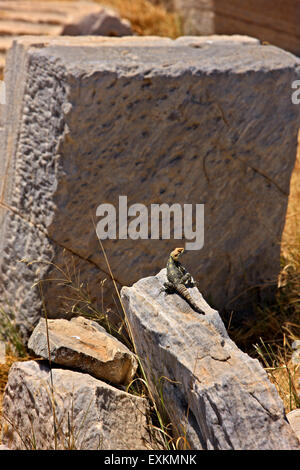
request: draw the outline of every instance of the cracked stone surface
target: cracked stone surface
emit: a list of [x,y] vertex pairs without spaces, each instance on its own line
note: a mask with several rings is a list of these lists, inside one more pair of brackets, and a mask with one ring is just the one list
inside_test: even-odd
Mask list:
[[[1,185],[0,224],[0,291],[1,307],[14,313],[23,335],[28,337],[41,315],[42,303],[38,282],[42,281],[42,296],[50,319],[71,314],[76,300],[70,286],[70,280],[87,285],[91,300],[101,309],[103,299],[100,282],[110,277],[95,231],[96,209],[100,203],[111,203],[117,208],[119,195],[128,195],[128,206],[140,202],[149,209],[152,203],[205,204],[204,248],[186,253],[185,264],[198,282],[202,293],[216,309],[247,310],[253,302],[269,296],[269,285],[276,282],[280,266],[280,241],[285,219],[291,173],[295,162],[300,109],[291,102],[291,84],[299,75],[299,59],[273,46],[262,46],[251,38],[167,38],[143,37],[109,38],[89,37],[27,38],[16,40],[8,55],[5,77],[7,93],[3,154],[0,160]],[[114,275],[120,286],[130,285],[142,277],[152,275],[163,267],[176,240],[117,240],[104,240],[104,246]],[[114,306],[112,285],[107,281],[104,287],[104,306]]]
[[[143,450],[155,448],[149,433],[148,422],[149,406],[146,399],[132,395],[109,385],[93,377],[88,374],[59,368],[52,368],[52,382],[49,367],[44,362],[26,361],[14,363],[10,369],[2,407],[2,443],[10,449],[22,450],[27,449],[50,450],[54,449],[63,450],[73,449],[80,450]],[[53,383],[53,396],[51,384]]]
[[217,311],[211,308],[197,288],[190,289],[190,293],[206,314],[197,314],[182,298],[175,294],[167,295],[160,291],[166,279],[166,270],[162,269],[156,276],[141,279],[131,287],[123,287],[121,293],[134,339],[137,351],[144,365],[153,394],[158,398],[158,392],[162,393],[175,431],[180,436],[185,436],[192,449],[300,449],[298,440],[286,418],[282,401],[259,362],[241,351],[229,337]]

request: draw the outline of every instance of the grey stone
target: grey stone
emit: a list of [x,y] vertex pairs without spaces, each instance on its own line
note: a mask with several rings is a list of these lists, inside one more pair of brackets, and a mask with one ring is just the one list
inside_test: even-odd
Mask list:
[[49,351],[47,339],[46,320],[42,317],[28,341],[28,348],[37,355],[47,359],[50,357],[51,362],[70,368],[74,368],[90,374],[99,379],[107,381],[117,385],[130,383],[135,375],[138,365],[135,355],[124,345],[119,341],[108,333],[96,323],[82,317],[77,317],[70,321],[63,319],[47,320],[49,344]]
[[156,276],[141,279],[131,287],[123,287],[121,294],[137,351],[145,369],[153,395],[160,401],[158,397],[162,395],[175,432],[179,436],[184,437],[189,444],[187,448],[223,450],[299,449],[299,444],[295,435],[286,420],[283,404],[274,386],[269,380],[259,361],[242,352],[229,337],[217,312],[210,307],[196,288],[189,290],[195,301],[202,305],[204,314],[198,314],[180,297],[175,294],[167,295],[160,291],[166,279],[166,270],[162,269]]
[[287,414],[287,418],[292,428],[300,441],[300,410],[299,408],[292,411]]
[[[50,370],[47,365],[33,361],[15,362],[10,370],[3,400],[2,443],[11,449],[34,449],[49,450],[53,449],[102,450],[143,450],[153,448],[147,424],[149,409],[146,399],[126,393],[88,375],[78,372],[56,368],[52,368],[53,394],[52,393]],[[54,431],[54,422],[56,426]]]
[[[95,231],[97,205],[107,202],[117,207],[120,194],[128,196],[128,205],[142,202],[149,210],[152,203],[205,204],[205,241],[202,251],[191,251],[186,254],[185,263],[199,284],[204,295],[216,309],[249,311],[252,303],[269,297],[269,285],[275,284],[280,267],[280,239],[284,225],[291,173],[295,162],[300,109],[291,102],[291,84],[299,75],[299,59],[272,46],[262,46],[250,41],[202,41],[201,47],[193,47],[200,40],[137,37],[123,38],[40,38],[20,38],[10,51],[6,70],[7,96],[7,117],[5,129],[5,159],[1,161],[0,254],[0,295],[2,307],[15,313],[23,335],[27,337],[40,316],[42,304],[38,282],[42,281],[44,304],[50,317],[61,317],[73,311],[73,293],[61,272],[76,273],[100,309],[103,302],[99,281],[110,277]],[[140,278],[155,273],[165,265],[174,240],[115,239],[102,241],[118,286],[131,284]],[[108,280],[104,286],[105,306],[114,307],[112,285]]]

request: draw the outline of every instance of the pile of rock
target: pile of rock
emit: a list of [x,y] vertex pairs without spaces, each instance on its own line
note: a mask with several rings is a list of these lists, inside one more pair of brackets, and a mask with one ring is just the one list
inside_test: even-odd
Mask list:
[[125,346],[95,322],[82,317],[69,320],[48,320],[48,335],[45,320],[41,319],[29,340],[28,347],[37,355],[46,360],[19,362],[13,364],[10,371],[3,401],[3,420],[2,443],[12,449],[71,449],[150,449],[156,446],[151,436],[149,424],[150,411],[147,399],[127,393],[124,389],[134,377],[138,364],[135,355]]
[[131,26],[128,20],[120,18],[117,12],[111,9],[90,1],[80,1],[75,3],[68,1],[63,2],[51,1],[15,1],[0,1],[0,76],[4,68],[6,52],[11,45],[13,40],[18,36],[31,35],[29,36],[46,35],[54,36],[63,35],[73,36],[80,35],[121,36],[132,35],[132,31]]
[[[252,305],[271,296],[280,270],[280,241],[285,221],[291,173],[295,164],[300,109],[291,101],[291,84],[300,77],[299,59],[274,47],[261,45],[255,40],[247,37],[167,38],[133,36],[124,38],[76,37],[18,38],[7,56],[5,75],[7,95],[3,133],[3,144],[0,148],[0,251],[0,304],[3,310],[16,312],[16,322],[25,337],[38,320],[42,307],[39,285],[43,285],[44,304],[49,315],[63,316],[73,308],[66,300],[73,296],[68,284],[57,282],[57,266],[80,274],[80,282],[85,284],[100,307],[103,299],[99,284],[107,276],[107,266],[101,250],[93,221],[97,224],[104,220],[97,215],[97,207],[107,202],[113,205],[119,218],[119,195],[127,196],[126,214],[133,205],[142,203],[149,215],[154,202],[172,218],[170,200],[184,209],[184,204],[205,204],[205,242],[201,252],[191,250],[186,256],[187,262],[205,297],[211,299],[217,310],[252,312]],[[163,268],[170,251],[170,238],[144,239],[131,237],[125,216],[124,227],[125,235],[118,232],[115,239],[105,239],[105,247],[111,269],[119,286],[131,285],[143,276],[149,276]],[[113,306],[114,285],[108,280],[105,285],[105,305]]]
[[[164,269],[155,276],[142,279],[131,287],[124,287],[121,293],[136,348],[146,373],[152,396],[156,399],[157,408],[169,416],[173,437],[181,448],[202,450],[299,449],[299,441],[295,434],[299,433],[299,410],[295,410],[287,420],[281,399],[258,361],[239,350],[229,337],[218,312],[210,307],[196,287],[189,291],[204,313],[198,314],[177,294],[167,296],[160,290],[167,277]],[[78,317],[70,320],[60,319],[48,320],[40,319],[28,342],[29,349],[42,359],[15,363],[10,371],[3,399],[2,443],[9,449],[35,448],[42,449],[100,449],[111,450],[162,449],[162,444],[152,432],[149,403],[146,398],[129,394],[123,388],[134,379],[138,364],[136,355],[96,323],[83,317]]]

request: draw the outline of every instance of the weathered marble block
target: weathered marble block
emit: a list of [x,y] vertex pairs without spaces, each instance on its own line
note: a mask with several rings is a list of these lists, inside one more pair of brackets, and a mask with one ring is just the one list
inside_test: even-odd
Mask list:
[[[88,286],[91,299],[101,306],[113,305],[113,290],[108,280],[104,285],[103,298],[99,282],[110,275],[95,230],[97,206],[105,202],[118,206],[119,195],[127,195],[128,206],[139,202],[150,208],[151,203],[205,204],[204,248],[186,253],[185,264],[198,282],[201,291],[210,304],[219,309],[244,309],[260,298],[276,280],[279,270],[280,241],[284,224],[291,174],[295,161],[300,109],[291,102],[291,82],[299,77],[299,59],[273,46],[262,46],[250,38],[211,38],[183,37],[173,41],[167,38],[94,38],[26,38],[16,40],[9,53],[6,71],[7,102],[3,156],[0,163],[1,179],[0,234],[0,291],[1,307],[14,312],[24,335],[28,335],[41,314],[42,300],[37,281],[42,281],[42,295],[49,317],[65,316],[73,304],[68,287],[51,279],[76,279]],[[172,239],[153,240],[129,239],[104,240],[103,244],[118,286],[129,285],[141,277],[153,274],[164,266],[171,249],[186,242]]]
[[211,308],[196,287],[189,290],[194,300],[203,310],[203,314],[196,313],[178,294],[166,295],[160,292],[166,277],[166,269],[162,269],[157,275],[142,279],[130,287],[124,287],[121,292],[134,339],[137,353],[141,359],[152,394],[156,398],[158,407],[162,406],[161,396],[165,397],[163,403],[169,415],[174,434],[187,440],[180,443],[188,449],[219,450],[300,450],[299,442],[285,415],[283,404],[274,385],[270,383],[266,373],[257,359],[251,358],[240,350],[229,337],[217,311]]

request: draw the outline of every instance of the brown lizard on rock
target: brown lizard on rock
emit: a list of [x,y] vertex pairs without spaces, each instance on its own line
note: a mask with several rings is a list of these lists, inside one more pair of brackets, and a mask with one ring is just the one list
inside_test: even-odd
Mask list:
[[184,248],[177,248],[172,251],[169,257],[167,264],[167,279],[168,281],[164,283],[164,288],[163,290],[167,293],[178,293],[182,298],[188,302],[191,307],[199,313],[204,313],[202,309],[197,305],[188,291],[187,287],[193,287],[197,285],[197,284],[192,277],[181,264],[178,259],[184,252]]

